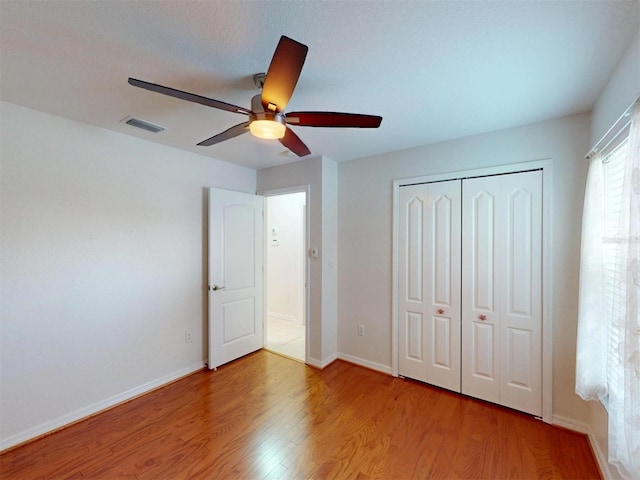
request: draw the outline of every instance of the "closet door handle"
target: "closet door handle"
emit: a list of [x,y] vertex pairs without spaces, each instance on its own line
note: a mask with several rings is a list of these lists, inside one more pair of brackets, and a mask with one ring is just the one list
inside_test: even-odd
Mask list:
[[487,319],[486,315],[481,314],[478,318],[482,321],[485,321]]
[[442,315],[443,313],[444,315],[445,310],[441,308],[437,310],[437,312]]
[[217,285],[213,285],[211,288],[212,291],[216,291],[224,289],[226,287],[222,286],[222,287]]

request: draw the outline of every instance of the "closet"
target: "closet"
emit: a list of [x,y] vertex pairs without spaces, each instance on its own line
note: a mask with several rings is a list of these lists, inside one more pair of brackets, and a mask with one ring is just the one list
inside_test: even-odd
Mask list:
[[451,180],[403,186],[399,187],[398,249],[398,363],[400,375],[539,416],[542,408],[542,170]]

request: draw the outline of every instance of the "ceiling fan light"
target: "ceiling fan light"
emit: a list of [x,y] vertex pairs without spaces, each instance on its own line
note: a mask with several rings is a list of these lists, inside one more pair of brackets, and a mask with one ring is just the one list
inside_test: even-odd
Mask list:
[[286,126],[282,123],[272,120],[265,119],[261,120],[253,120],[250,125],[250,130],[253,135],[259,138],[266,139],[279,139],[284,137],[286,130]]

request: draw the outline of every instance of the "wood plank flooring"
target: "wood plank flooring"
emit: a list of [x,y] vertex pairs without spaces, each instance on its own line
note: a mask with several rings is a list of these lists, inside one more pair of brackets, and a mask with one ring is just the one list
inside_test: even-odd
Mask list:
[[322,371],[262,350],[213,371],[203,371],[53,434],[0,455],[0,476],[4,479],[254,479],[375,479],[431,478],[436,479],[588,479],[601,478],[585,436],[545,424],[526,415],[412,381],[398,379],[338,360]]

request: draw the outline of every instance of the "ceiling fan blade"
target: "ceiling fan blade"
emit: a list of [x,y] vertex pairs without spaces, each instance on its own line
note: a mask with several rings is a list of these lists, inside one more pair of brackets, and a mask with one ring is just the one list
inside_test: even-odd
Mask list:
[[221,142],[235,137],[247,132],[249,130],[249,126],[250,122],[245,122],[240,124],[239,124],[232,127],[223,132],[213,136],[197,144],[197,145],[202,146],[210,146]]
[[132,78],[128,78],[128,83],[134,86],[173,97],[211,107],[236,113],[250,115],[252,112],[244,108],[213,99],[171,88]]
[[287,128],[285,134],[283,138],[279,139],[280,143],[286,147],[298,156],[301,157],[308,155],[311,153],[307,146],[301,140],[291,129]]
[[336,112],[292,112],[286,114],[286,122],[293,125],[319,127],[332,127],[377,128],[380,126],[382,119],[380,116],[357,114]]
[[298,80],[308,51],[308,47],[286,36],[282,36],[277,46],[265,78],[262,93],[262,103],[267,110],[282,112],[285,108],[290,99]]

